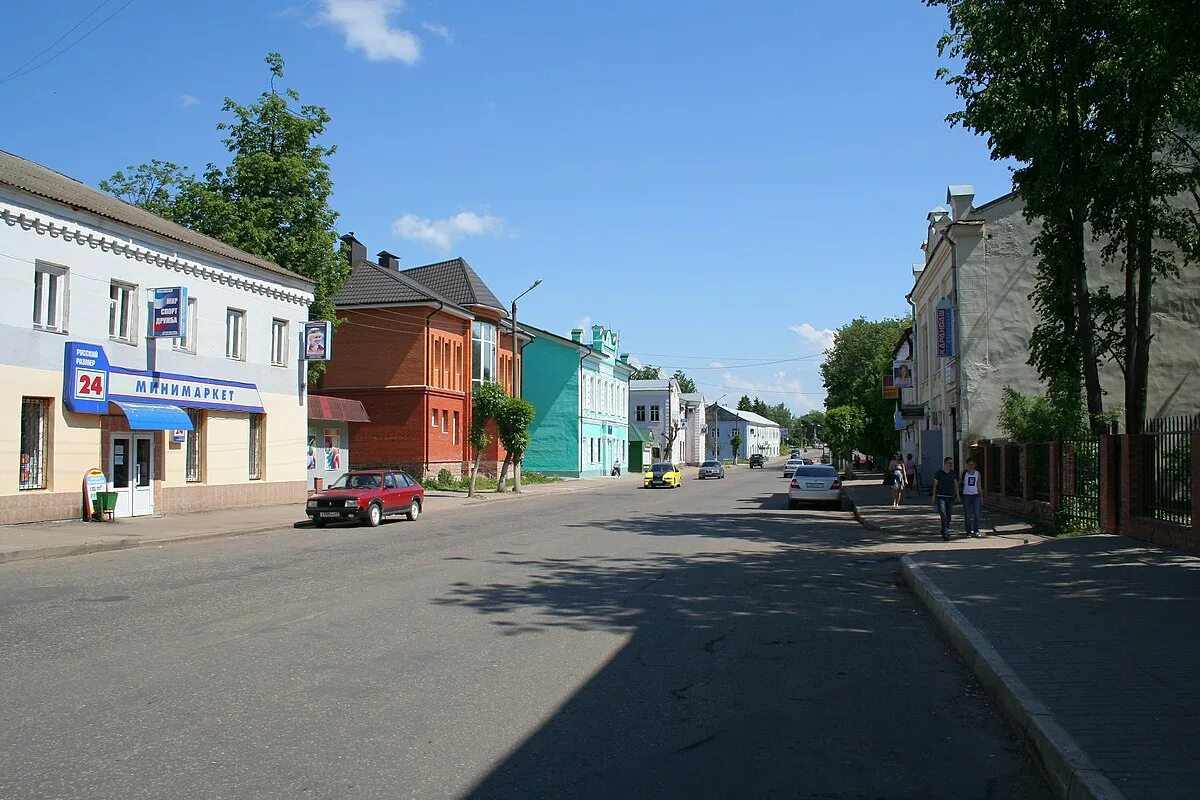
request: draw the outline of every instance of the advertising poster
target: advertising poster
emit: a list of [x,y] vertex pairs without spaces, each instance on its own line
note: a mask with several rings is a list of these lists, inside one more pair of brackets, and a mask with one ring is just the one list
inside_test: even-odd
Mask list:
[[152,323],[151,336],[156,337],[178,337],[186,335],[187,290],[182,287],[152,288]]
[[326,428],[324,431],[324,439],[326,466],[326,470],[336,470],[341,469],[340,435],[341,431],[337,428]]
[[97,510],[96,493],[106,490],[107,480],[105,475],[99,468],[92,468],[85,474],[83,483],[85,512],[85,518],[90,519],[95,516]]
[[302,336],[302,350],[305,360],[326,361],[331,358],[332,340],[332,323],[328,321],[311,321],[303,323]]
[[910,360],[897,360],[893,362],[892,369],[893,386],[899,389],[910,388],[914,385],[913,380],[913,362]]
[[317,469],[316,456],[317,441],[315,435],[309,435],[307,441],[307,470],[314,471]]

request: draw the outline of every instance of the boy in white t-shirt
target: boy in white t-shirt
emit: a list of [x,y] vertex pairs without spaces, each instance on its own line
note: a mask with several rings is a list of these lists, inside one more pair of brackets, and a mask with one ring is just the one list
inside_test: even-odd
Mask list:
[[981,494],[981,477],[973,460],[968,460],[962,476],[961,491],[966,535],[977,538],[983,538],[980,528]]

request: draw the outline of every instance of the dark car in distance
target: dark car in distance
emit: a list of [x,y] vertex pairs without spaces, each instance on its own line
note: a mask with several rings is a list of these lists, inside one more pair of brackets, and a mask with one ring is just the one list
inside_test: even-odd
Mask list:
[[765,462],[765,457],[761,454],[751,454],[749,458],[749,467],[752,468],[756,467],[760,468],[764,468]]
[[372,527],[378,526],[384,517],[403,514],[410,520],[417,520],[423,508],[424,488],[405,472],[398,470],[356,470],[345,473],[324,490],[309,497],[306,504],[306,513],[316,527],[324,527],[328,522],[361,521]]

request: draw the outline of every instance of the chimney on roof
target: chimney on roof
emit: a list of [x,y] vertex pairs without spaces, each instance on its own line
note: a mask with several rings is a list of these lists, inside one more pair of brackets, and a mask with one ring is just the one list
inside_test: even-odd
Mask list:
[[583,328],[574,328],[571,332],[571,337],[574,342],[578,343],[582,343]]
[[954,222],[962,221],[970,211],[975,192],[973,185],[950,185],[947,189],[947,202],[951,207]]
[[365,246],[355,238],[353,231],[351,231],[341,237],[341,241],[348,246],[347,257],[351,266],[353,266],[365,260],[367,255]]
[[386,269],[400,271],[400,258],[384,249],[377,254],[378,265]]
[[630,354],[626,352],[624,353],[620,353],[619,358],[620,363],[628,365],[629,363]]

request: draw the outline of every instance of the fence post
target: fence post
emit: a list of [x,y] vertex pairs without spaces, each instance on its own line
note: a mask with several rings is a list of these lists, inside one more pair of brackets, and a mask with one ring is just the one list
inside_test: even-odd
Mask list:
[[1125,434],[1121,454],[1121,470],[1120,474],[1122,494],[1121,501],[1120,522],[1123,529],[1131,520],[1142,515],[1144,486],[1144,436],[1137,434]]
[[999,480],[998,494],[1002,497],[1007,496],[1007,483],[1008,469],[1007,462],[1010,449],[1006,444],[999,448],[1000,461]]
[[1200,490],[1200,437],[1200,428],[1193,428],[1190,433],[1191,523],[1191,540],[1186,548],[1194,552],[1200,550]]
[[1054,441],[1049,444],[1048,468],[1049,472],[1049,498],[1050,506],[1053,511],[1058,511],[1061,506],[1061,474],[1062,442]]
[[1109,434],[1099,436],[1098,449],[1098,475],[1099,521],[1101,533],[1120,534],[1120,521],[1119,517],[1120,497],[1118,493],[1124,491],[1120,480],[1122,459],[1118,458],[1120,441],[1118,436]]

